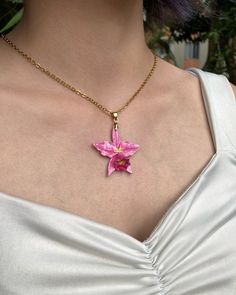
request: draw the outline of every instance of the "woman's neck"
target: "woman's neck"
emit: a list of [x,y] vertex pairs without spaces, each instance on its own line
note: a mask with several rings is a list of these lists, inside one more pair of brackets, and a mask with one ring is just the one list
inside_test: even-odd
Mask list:
[[[25,6],[24,17],[20,23],[13,31],[8,34],[10,39],[23,50],[49,69],[84,91],[89,90],[88,94],[96,96],[99,91],[99,97],[106,97],[114,91],[114,85],[118,89],[126,91],[127,95],[131,94],[135,91],[147,74],[151,67],[153,62],[153,57],[150,50],[146,45],[143,26],[143,12],[142,0],[72,0],[68,1],[62,0],[53,1],[47,0],[25,0]],[[132,92],[127,94],[127,89]]]

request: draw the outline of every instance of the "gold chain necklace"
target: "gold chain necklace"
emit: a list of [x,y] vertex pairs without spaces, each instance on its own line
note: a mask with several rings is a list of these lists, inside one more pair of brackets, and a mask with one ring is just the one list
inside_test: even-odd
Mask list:
[[152,67],[150,71],[141,85],[135,93],[131,97],[126,103],[126,104],[117,111],[113,112],[108,109],[80,90],[74,87],[57,76],[49,71],[49,70],[42,66],[31,57],[23,51],[21,50],[11,41],[3,34],[1,34],[1,38],[14,49],[23,57],[37,68],[54,80],[63,86],[67,88],[88,101],[92,103],[102,111],[111,117],[112,117],[113,121],[112,136],[112,141],[104,141],[92,144],[100,153],[101,155],[109,158],[108,169],[108,176],[110,176],[113,171],[126,171],[132,173],[130,161],[130,157],[138,150],[140,146],[136,144],[126,141],[121,140],[118,129],[118,116],[131,102],[138,94],[145,85],[152,75],[156,67],[157,61],[157,55],[153,53],[154,61]]

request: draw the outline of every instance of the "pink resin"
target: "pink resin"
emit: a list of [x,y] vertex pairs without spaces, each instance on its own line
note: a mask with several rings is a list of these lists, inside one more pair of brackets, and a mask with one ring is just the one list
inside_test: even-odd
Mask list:
[[100,154],[109,158],[110,158],[108,165],[108,176],[110,176],[111,175],[113,171],[117,170],[118,171],[126,171],[130,173],[132,173],[131,166],[129,159],[139,148],[139,145],[126,141],[122,141],[120,138],[119,131],[113,128],[112,131],[112,142],[110,141],[103,141],[98,143],[94,143],[93,145],[100,153]]

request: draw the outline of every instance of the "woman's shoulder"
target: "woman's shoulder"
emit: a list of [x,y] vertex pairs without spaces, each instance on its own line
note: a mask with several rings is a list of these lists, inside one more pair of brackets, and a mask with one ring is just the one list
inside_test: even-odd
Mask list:
[[197,75],[194,75],[194,70],[199,71],[203,74],[206,75],[217,78],[224,76],[224,79],[228,80],[228,82],[230,86],[231,87],[235,97],[235,102],[236,100],[236,85],[230,82],[228,78],[222,74],[218,74],[202,69],[194,68],[194,67],[186,69],[183,69],[166,61],[162,59],[159,60],[163,71],[163,76],[169,77],[167,81],[168,81],[169,84],[174,85],[178,85],[180,91],[182,90],[185,92],[190,93],[194,93],[199,86],[199,80]]

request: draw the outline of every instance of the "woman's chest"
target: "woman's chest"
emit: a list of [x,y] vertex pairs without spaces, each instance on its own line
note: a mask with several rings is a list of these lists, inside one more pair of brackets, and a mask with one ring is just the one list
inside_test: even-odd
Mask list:
[[[125,171],[115,171],[111,176],[107,177],[107,170],[109,159],[100,155],[91,143],[106,140],[111,140],[111,121],[101,121],[100,126],[95,126],[86,119],[80,118],[76,124],[74,120],[45,120],[43,116],[19,110],[8,114],[1,116],[0,132],[0,143],[1,147],[0,164],[2,172],[0,176],[0,190],[19,197],[70,212],[102,223],[111,225],[140,239],[144,239],[152,230],[170,206],[193,181],[207,163],[212,155],[209,131],[203,119],[199,125],[190,124],[190,118],[188,110],[182,113],[181,117],[176,118],[176,111],[166,113],[165,119],[152,123],[156,119],[151,111],[149,120],[142,118],[141,122],[134,116],[130,119],[124,117],[124,122],[120,127],[120,133],[123,140],[128,140],[140,145],[140,149],[130,160],[133,173],[129,174]],[[192,127],[192,137],[189,136],[190,131],[188,127],[179,132],[183,125]],[[174,121],[177,123],[168,125],[168,121]],[[135,129],[135,122],[139,122]],[[201,149],[197,148],[201,143]]]

